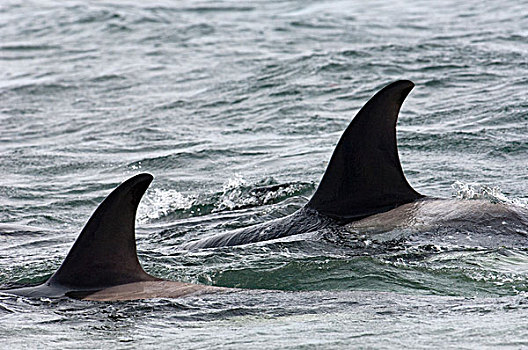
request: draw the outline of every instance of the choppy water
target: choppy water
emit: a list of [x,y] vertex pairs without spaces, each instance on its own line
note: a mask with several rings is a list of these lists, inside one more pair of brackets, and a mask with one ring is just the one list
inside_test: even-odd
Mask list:
[[369,241],[369,237],[352,237],[336,234],[308,235],[241,247],[181,253],[178,246],[190,240],[284,216],[303,206],[313,191],[341,133],[364,102],[381,87],[396,79],[412,79],[417,85],[403,106],[398,128],[400,157],[410,183],[421,193],[443,197],[480,197],[495,201],[526,203],[528,179],[528,18],[526,1],[396,1],[270,1],[266,2],[130,1],[2,1],[0,10],[0,223],[19,226],[0,233],[0,288],[45,280],[59,265],[91,212],[116,185],[137,172],[151,172],[156,178],[139,208],[138,249],[145,270],[164,278],[224,286],[271,290],[181,299],[110,303],[0,297],[0,336],[2,347],[123,348],[153,347],[298,348],[402,347],[437,348],[528,347],[528,250],[521,246],[469,247],[452,240],[449,245],[404,245]]

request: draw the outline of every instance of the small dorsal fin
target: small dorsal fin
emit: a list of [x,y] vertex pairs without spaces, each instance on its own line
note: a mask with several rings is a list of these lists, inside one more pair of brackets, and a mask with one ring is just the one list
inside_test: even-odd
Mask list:
[[408,183],[403,173],[398,154],[396,139],[396,124],[399,111],[404,100],[415,85],[410,81],[402,80],[388,85],[372,97],[357,114],[345,131],[338,143],[319,186],[307,206],[333,218],[346,221],[359,219],[377,213],[390,210],[402,204],[411,202],[423,196],[414,190]]
[[153,179],[151,174],[139,174],[127,180],[108,195],[95,211],[87,223],[60,267],[46,283],[49,286],[59,286],[80,289],[98,289],[133,282],[159,280],[144,271],[139,262],[136,251],[135,234],[135,218],[138,205],[143,195]]

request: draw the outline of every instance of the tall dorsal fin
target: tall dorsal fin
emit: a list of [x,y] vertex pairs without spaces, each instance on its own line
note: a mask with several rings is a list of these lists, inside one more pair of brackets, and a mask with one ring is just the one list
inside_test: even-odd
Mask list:
[[410,81],[402,80],[388,85],[372,97],[357,114],[345,131],[338,143],[319,186],[307,206],[336,219],[343,220],[353,220],[392,209],[399,205],[413,201],[424,196],[414,190],[408,183],[403,173],[398,154],[396,139],[396,124],[399,111],[404,100],[415,85]]
[[144,271],[137,258],[135,238],[135,218],[138,205],[144,193],[154,178],[149,174],[139,174],[127,180],[108,195],[95,211],[87,223],[60,267],[46,284],[50,286],[60,286],[81,289],[98,289],[133,282],[159,280]]

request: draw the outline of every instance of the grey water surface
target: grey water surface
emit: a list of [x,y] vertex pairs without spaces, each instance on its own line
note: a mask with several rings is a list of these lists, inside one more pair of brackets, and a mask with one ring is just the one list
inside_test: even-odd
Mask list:
[[[236,348],[253,349],[386,348],[528,348],[528,244],[527,232],[507,225],[472,232],[471,228],[422,232],[424,239],[405,240],[411,234],[402,228],[371,235],[368,231],[319,232],[245,246],[187,252],[178,248],[186,242],[281,217],[302,207],[315,189],[339,137],[359,108],[380,88],[396,79],[410,79],[417,84],[401,110],[398,128],[400,158],[410,184],[422,194],[470,201],[476,198],[526,207],[528,194],[528,1],[245,1],[4,1],[0,7],[0,289],[42,282],[56,270],[94,208],[118,183],[139,172],[150,172],[156,177],[140,206],[137,225],[138,254],[147,272],[166,279],[250,289],[233,294],[125,302],[93,302],[0,296],[0,348]],[[521,239],[482,245],[472,242],[470,237],[502,235],[511,231]]]

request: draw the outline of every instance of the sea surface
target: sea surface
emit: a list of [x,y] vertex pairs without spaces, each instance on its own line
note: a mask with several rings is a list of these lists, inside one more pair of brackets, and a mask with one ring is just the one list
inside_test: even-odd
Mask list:
[[[103,198],[122,181],[143,171],[156,176],[140,205],[137,220],[137,244],[140,261],[149,273],[166,279],[248,289],[234,294],[123,302],[93,302],[0,296],[0,349],[47,348],[76,349],[110,348],[247,349],[453,348],[462,349],[528,348],[528,234],[519,232],[527,244],[484,246],[467,244],[468,231],[458,245],[457,230],[426,233],[450,237],[449,242],[404,244],[390,239],[378,242],[367,234],[305,234],[274,241],[229,248],[183,251],[180,247],[187,242],[288,215],[304,205],[314,191],[341,134],[360,107],[382,86],[402,78],[417,83],[403,106],[398,123],[399,153],[408,180],[418,192],[431,196],[528,205],[528,1],[514,1],[378,1],[21,1],[3,0],[0,9],[0,289],[43,282],[58,268],[84,224]],[[401,238],[406,232],[391,232]]]

